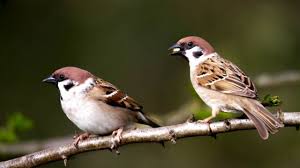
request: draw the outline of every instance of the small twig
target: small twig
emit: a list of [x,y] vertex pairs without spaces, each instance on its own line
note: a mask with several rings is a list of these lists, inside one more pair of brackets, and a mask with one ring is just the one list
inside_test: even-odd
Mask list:
[[67,156],[63,155],[62,154],[62,158],[64,162],[64,166],[66,167],[67,166],[67,162],[68,160]]

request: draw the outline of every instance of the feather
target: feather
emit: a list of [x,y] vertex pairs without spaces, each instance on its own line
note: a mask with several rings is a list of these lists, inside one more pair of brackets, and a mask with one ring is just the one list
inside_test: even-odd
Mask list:
[[97,78],[96,81],[96,86],[90,91],[90,95],[97,98],[97,99],[105,102],[110,105],[125,108],[134,111],[142,111],[142,106],[137,103],[134,99],[130,97],[126,94],[120,90],[112,84],[103,80],[99,78]]
[[[263,140],[268,138],[268,133],[266,136],[266,131],[271,133],[272,134],[276,133],[280,127],[283,127],[284,125],[279,119],[274,116],[264,107],[256,100],[247,98],[241,99],[241,102],[242,107],[243,105],[243,110],[247,117],[252,120],[259,133]],[[263,124],[263,128],[262,126]]]
[[[277,132],[279,128],[284,126],[280,120],[275,117],[264,107],[256,100],[257,96],[257,91],[254,85],[251,81],[249,77],[241,70],[235,65],[229,61],[217,55],[206,59],[206,60],[197,66],[196,71],[196,81],[199,86],[225,94],[228,94],[228,98],[232,104],[228,104],[229,107],[232,106],[231,108],[244,112],[249,119],[252,120],[260,135],[262,139],[268,139],[269,133],[273,134]],[[238,107],[237,107],[233,104],[238,104]],[[221,96],[218,97],[221,99]]]
[[257,98],[256,88],[249,78],[235,65],[229,61],[224,59],[219,56],[209,58],[198,66],[196,70],[197,71],[196,76],[197,81],[200,86],[205,87],[209,89],[215,90],[223,93],[235,95],[251,98]]
[[142,106],[139,104],[132,98],[117,88],[117,87],[110,83],[99,78],[96,78],[95,87],[89,91],[89,95],[92,97],[96,98],[97,100],[102,101],[110,105],[122,108],[124,108],[132,112],[132,113],[135,117],[139,123],[144,124],[150,125],[152,127],[159,127],[161,126],[153,121],[142,112]]

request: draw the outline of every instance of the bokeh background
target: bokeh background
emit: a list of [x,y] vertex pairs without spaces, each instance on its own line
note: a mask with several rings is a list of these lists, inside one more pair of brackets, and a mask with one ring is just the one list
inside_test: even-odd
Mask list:
[[[0,126],[12,112],[20,112],[34,121],[33,129],[21,136],[21,140],[40,140],[72,134],[77,129],[66,117],[59,106],[59,95],[55,88],[40,82],[57,68],[71,65],[86,69],[112,83],[128,93],[144,106],[145,112],[167,121],[169,112],[179,108],[193,97],[190,87],[188,63],[182,59],[169,56],[167,49],[180,38],[189,35],[201,36],[213,44],[218,52],[237,64],[253,78],[265,72],[272,73],[300,69],[300,1],[261,0],[245,1],[231,0],[227,1],[209,0],[153,0],[149,1],[129,0],[91,1],[69,0],[1,0],[0,5],[0,81],[1,95]],[[108,151],[98,151],[77,155],[68,162],[69,167],[119,167],[130,168],[141,167],[145,168],[162,167],[255,167],[259,168],[276,167],[299,167],[300,134],[293,128],[286,128],[266,141],[261,140],[255,130],[236,132],[218,135],[216,140],[211,137],[196,137],[179,140],[175,146],[168,142],[165,149],[156,144],[136,144],[120,147],[120,157]],[[283,111],[299,111],[300,88],[298,83],[278,87],[259,89],[260,96],[269,93],[280,96],[284,102]],[[62,161],[42,166],[48,168],[63,167]]]

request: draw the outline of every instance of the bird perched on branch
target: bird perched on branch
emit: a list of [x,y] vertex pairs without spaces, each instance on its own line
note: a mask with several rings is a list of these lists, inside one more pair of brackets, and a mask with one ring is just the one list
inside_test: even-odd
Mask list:
[[168,49],[171,50],[171,55],[178,55],[183,57],[188,60],[190,68],[190,76],[192,84],[196,92],[205,103],[212,108],[212,114],[207,118],[199,122],[208,122],[212,119],[215,118],[220,111],[226,112],[243,113],[252,121],[257,129],[259,134],[262,139],[268,139],[269,133],[273,134],[277,132],[279,128],[284,126],[282,122],[271,114],[257,99],[257,91],[250,79],[241,69],[231,62],[221,57],[207,41],[199,37],[193,36],[189,36],[179,40],[179,41]]
[[123,129],[127,129],[134,128],[138,122],[153,127],[158,127],[160,126],[148,118],[142,111],[142,107],[133,99],[110,83],[99,78],[87,71],[76,67],[65,67],[55,71],[51,76],[43,80],[43,82],[52,83],[58,87],[60,94],[60,100],[63,111],[72,122],[78,127],[86,133],[79,135],[73,142],[76,147],[79,141],[88,138],[90,134],[104,135],[112,133],[113,136],[112,141],[112,148],[115,148],[120,142]]

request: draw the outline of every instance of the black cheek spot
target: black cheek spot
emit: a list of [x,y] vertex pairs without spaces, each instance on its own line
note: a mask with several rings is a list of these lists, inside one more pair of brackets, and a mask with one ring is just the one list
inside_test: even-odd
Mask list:
[[193,55],[195,58],[198,58],[204,54],[200,51],[196,52],[194,52]]
[[75,85],[72,83],[68,83],[70,84],[64,85],[64,87],[66,90],[67,91],[68,91]]

